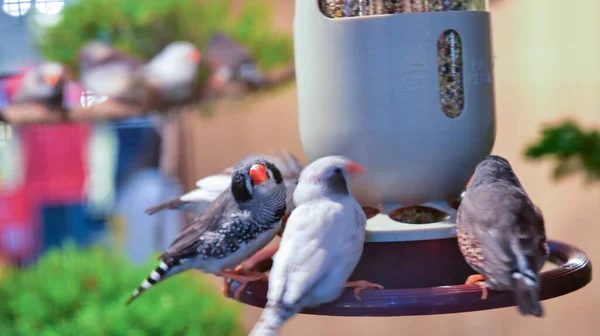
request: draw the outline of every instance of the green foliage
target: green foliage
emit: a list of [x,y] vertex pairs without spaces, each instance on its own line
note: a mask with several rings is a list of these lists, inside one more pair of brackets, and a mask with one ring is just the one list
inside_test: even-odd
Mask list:
[[248,0],[243,3],[238,13],[234,14],[232,6],[229,1],[217,0],[179,0],[175,1],[155,0],[81,0],[63,9],[61,19],[57,25],[42,30],[38,46],[45,58],[65,64],[76,71],[77,65],[77,52],[81,46],[90,40],[97,39],[108,41],[114,46],[134,56],[148,60],[170,42],[180,40],[190,41],[202,49],[212,34],[218,31],[224,32],[246,47],[256,59],[261,68],[266,69],[290,62],[293,56],[292,40],[289,35],[273,31],[272,25],[273,17],[272,6],[268,0]]
[[39,262],[23,270],[11,270],[0,282],[0,335],[58,335],[62,336],[129,335],[242,335],[239,307],[234,303],[228,303],[208,284],[192,274],[180,274],[157,285],[143,294],[128,307],[124,305],[131,293],[156,265],[156,260],[144,267],[134,268],[124,259],[110,254],[98,247],[84,250],[68,245],[61,251],[57,250],[49,252]]
[[600,180],[600,134],[599,130],[584,131],[575,122],[567,121],[560,124],[544,127],[541,138],[527,148],[525,152],[525,156],[532,159],[552,158],[556,164],[553,175],[555,179],[559,179],[577,172],[581,172],[585,173],[589,181]]

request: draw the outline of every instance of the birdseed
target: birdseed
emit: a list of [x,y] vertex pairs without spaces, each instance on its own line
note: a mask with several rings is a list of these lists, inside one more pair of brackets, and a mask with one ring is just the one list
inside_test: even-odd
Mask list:
[[400,13],[440,11],[445,11],[486,10],[484,0],[319,0],[321,10],[327,17],[334,18],[338,18],[369,15],[391,14]]
[[369,0],[321,0],[320,3],[321,11],[328,17],[333,18],[337,18],[370,15],[369,4]]
[[441,222],[449,218],[448,214],[442,211],[433,208],[422,206],[412,206],[396,209],[389,213],[389,217],[396,221],[403,223],[410,224],[423,224],[436,223]]
[[440,37],[437,42],[438,48],[438,67],[439,77],[440,103],[442,111],[450,118],[456,118],[461,114],[464,107],[464,90],[463,75],[462,52],[462,45],[460,37],[456,31],[452,30],[446,30]]
[[[330,18],[340,18],[357,16],[389,14],[416,12],[485,10],[485,0],[319,0],[320,6],[323,13]],[[462,44],[459,34],[455,31],[450,30],[443,33],[438,40],[438,64],[440,99],[440,106],[443,112],[450,118],[456,118],[463,112],[465,100],[464,93],[462,54]]]

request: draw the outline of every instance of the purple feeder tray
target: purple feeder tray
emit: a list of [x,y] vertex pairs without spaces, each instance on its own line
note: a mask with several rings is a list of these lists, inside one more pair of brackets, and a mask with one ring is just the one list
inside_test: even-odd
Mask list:
[[[465,278],[475,273],[464,261],[458,249],[456,238],[420,241],[366,243],[363,255],[350,280],[365,280],[385,285],[385,290],[366,290],[361,293],[361,301],[356,300],[351,289],[347,289],[337,301],[301,312],[305,314],[341,316],[402,316],[444,314],[493,309],[514,306],[513,294],[509,292],[490,291],[487,300],[481,300],[482,289],[475,285],[464,285]],[[558,267],[542,273],[541,299],[545,300],[564,295],[577,290],[588,284],[592,278],[592,270],[591,261],[585,253],[576,247],[561,242],[549,241],[550,251],[549,261]],[[255,282],[248,285],[240,297],[241,303],[264,308],[268,286],[267,282]],[[271,257],[277,251],[276,247],[261,251],[244,264],[265,273],[272,265]],[[230,296],[234,293],[240,284],[232,280],[227,280]]]

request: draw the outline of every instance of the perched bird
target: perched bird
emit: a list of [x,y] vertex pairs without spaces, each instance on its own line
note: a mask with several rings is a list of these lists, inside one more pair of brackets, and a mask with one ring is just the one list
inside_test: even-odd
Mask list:
[[363,172],[366,169],[341,156],[330,156],[316,160],[305,168],[301,175],[293,197],[296,207],[290,216],[278,250],[273,259],[273,264],[269,277],[268,301],[258,322],[249,335],[254,336],[276,335],[283,323],[304,308],[317,306],[336,300],[342,293],[345,287],[355,287],[355,296],[360,300],[360,291],[367,288],[383,288],[382,286],[365,281],[347,282],[362,254],[367,219],[360,205],[351,195],[349,185],[349,177]]
[[177,41],[169,44],[148,63],[143,67],[142,71],[147,85],[156,91],[163,102],[172,103],[182,102],[190,99],[196,86],[197,73],[199,64],[202,58],[201,52],[191,43],[184,41]]
[[63,92],[66,79],[65,78],[66,70],[61,64],[53,62],[41,62],[25,72],[19,87],[15,93],[12,99],[14,103],[39,103],[51,108],[61,108],[63,101]]
[[487,298],[487,288],[502,291],[513,291],[520,314],[527,315],[543,316],[543,311],[539,302],[540,280],[539,273],[549,254],[544,225],[544,219],[539,208],[533,204],[507,160],[501,157],[492,155],[485,158],[478,165],[470,181],[457,213],[457,232],[459,247],[468,264],[480,274],[470,276],[467,280],[467,284],[476,284],[482,287],[483,292],[482,299]]
[[[181,232],[166,252],[162,254],[159,265],[133,294],[127,303],[131,302],[145,290],[163,279],[190,269],[197,269],[204,272],[233,279],[244,284],[266,278],[264,273],[244,274],[231,270],[269,243],[275,236],[286,208],[285,203],[286,192],[281,173],[275,165],[260,156],[252,155],[243,159],[234,167],[230,188],[223,192],[202,214],[198,215],[188,227]],[[244,290],[242,285],[238,291]]]
[[147,91],[145,86],[144,79],[140,71],[143,62],[128,55],[121,51],[101,42],[94,41],[88,43],[80,50],[79,55],[80,81],[84,88],[91,91],[97,95],[110,97],[128,103],[138,103],[146,99]]
[[[224,191],[230,186],[233,167],[228,167],[220,173],[206,177],[197,181],[196,185],[198,188],[175,199],[169,200],[148,209],[145,212],[150,215],[167,209],[188,211],[200,213]],[[293,197],[293,193],[296,187],[299,176],[304,167],[300,160],[290,152],[285,150],[271,150],[269,155],[264,155],[264,158],[275,165],[281,172],[286,188],[286,212],[285,216],[288,216],[294,208]]]
[[264,79],[262,74],[258,68],[255,61],[244,47],[240,45],[223,33],[215,33],[206,47],[205,55],[207,66],[212,70],[212,75],[209,80],[209,84],[213,89],[218,89],[227,84],[234,81],[240,81],[254,87],[261,87],[264,83]]

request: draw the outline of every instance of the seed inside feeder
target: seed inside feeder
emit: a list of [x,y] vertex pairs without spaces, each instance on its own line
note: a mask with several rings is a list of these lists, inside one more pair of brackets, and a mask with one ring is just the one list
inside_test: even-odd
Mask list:
[[393,220],[403,223],[412,224],[425,224],[436,223],[441,222],[447,220],[450,216],[446,213],[442,211],[429,207],[423,206],[410,206],[393,210],[389,215]]
[[323,14],[330,18],[339,18],[359,16],[419,12],[442,11],[477,11],[486,10],[485,0],[317,0]]
[[442,111],[450,118],[456,118],[462,113],[464,106],[463,62],[462,61],[462,43],[459,34],[453,30],[446,30],[440,36],[438,40],[438,63],[439,81],[440,103]]

